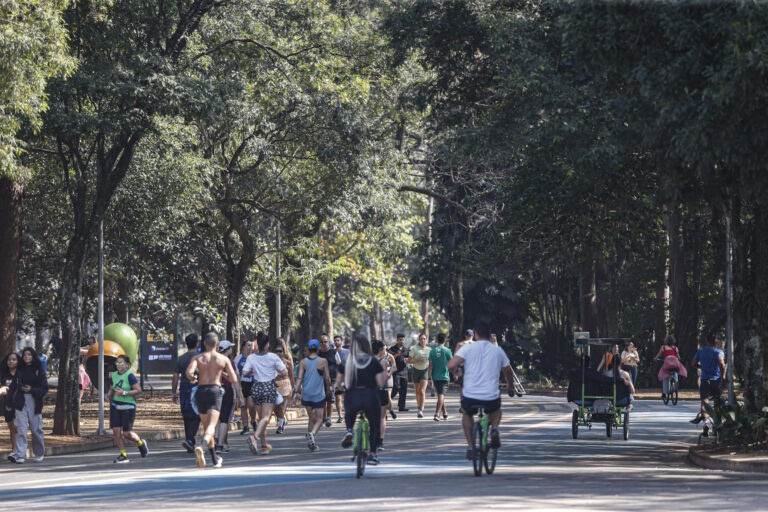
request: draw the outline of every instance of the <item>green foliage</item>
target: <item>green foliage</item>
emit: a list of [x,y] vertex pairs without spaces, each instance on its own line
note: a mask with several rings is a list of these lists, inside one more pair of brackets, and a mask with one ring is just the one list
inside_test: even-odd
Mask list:
[[33,131],[39,130],[41,123],[40,114],[48,109],[48,96],[45,90],[48,78],[65,74],[71,71],[74,61],[69,57],[67,49],[67,33],[61,19],[62,10],[67,6],[67,0],[1,0],[0,5],[0,174],[17,180],[23,173],[24,167],[19,158],[24,154],[24,144],[16,137],[25,121]]
[[[742,402],[731,405],[721,396],[717,396],[707,404],[706,409],[712,424],[711,430],[718,445],[761,448],[768,444],[768,406],[756,411],[751,410]],[[702,413],[698,413],[691,423],[697,424],[703,421]]]

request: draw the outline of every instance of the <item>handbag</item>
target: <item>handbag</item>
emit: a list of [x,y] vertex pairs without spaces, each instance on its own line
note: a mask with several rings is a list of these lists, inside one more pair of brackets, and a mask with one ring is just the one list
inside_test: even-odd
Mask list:
[[278,393],[284,397],[292,395],[292,388],[291,384],[290,379],[286,378],[281,380],[277,381],[277,389]]

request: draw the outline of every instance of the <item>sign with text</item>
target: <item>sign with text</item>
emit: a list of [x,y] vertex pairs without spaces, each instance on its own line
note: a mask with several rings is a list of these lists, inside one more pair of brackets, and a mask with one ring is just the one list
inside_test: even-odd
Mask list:
[[154,341],[142,340],[141,353],[144,374],[166,374],[173,373],[176,367],[177,351],[175,343],[167,343],[160,341]]

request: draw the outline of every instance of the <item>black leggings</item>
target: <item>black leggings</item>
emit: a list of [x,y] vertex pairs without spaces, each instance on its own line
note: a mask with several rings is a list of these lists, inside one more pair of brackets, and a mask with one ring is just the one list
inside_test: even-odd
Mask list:
[[381,417],[381,407],[376,389],[364,388],[353,388],[346,391],[344,399],[345,417],[345,421],[347,429],[353,429],[356,418],[360,411],[364,411],[369,422],[370,444],[371,451],[375,452],[377,447],[380,435]]

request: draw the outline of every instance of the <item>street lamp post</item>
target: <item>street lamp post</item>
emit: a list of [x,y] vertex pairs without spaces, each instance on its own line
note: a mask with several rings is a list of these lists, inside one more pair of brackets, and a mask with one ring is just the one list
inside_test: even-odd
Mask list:
[[733,335],[733,300],[732,277],[732,200],[729,199],[728,209],[726,215],[726,305],[727,311],[726,346],[728,393],[728,401],[730,405],[736,405],[733,377],[734,358]]
[[103,260],[103,221],[99,222],[98,241],[98,345],[98,376],[99,398],[99,415],[97,435],[106,435],[104,424],[104,339],[104,291]]

